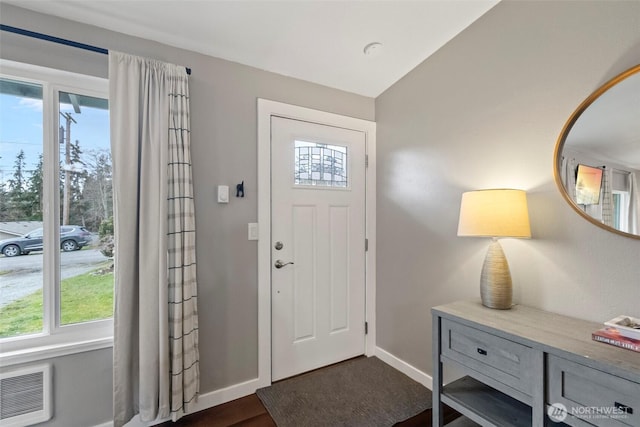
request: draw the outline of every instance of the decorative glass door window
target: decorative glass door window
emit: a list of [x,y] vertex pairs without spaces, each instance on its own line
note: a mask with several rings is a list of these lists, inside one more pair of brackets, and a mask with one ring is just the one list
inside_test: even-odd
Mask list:
[[298,186],[308,186],[331,187],[346,188],[348,185],[348,158],[347,147],[327,144],[323,144],[296,140],[294,147],[295,158],[294,169],[294,184]]

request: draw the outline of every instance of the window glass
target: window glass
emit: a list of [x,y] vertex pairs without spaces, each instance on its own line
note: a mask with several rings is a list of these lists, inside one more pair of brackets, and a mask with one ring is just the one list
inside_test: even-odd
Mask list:
[[[0,78],[0,339],[44,332],[48,334],[60,326],[112,318],[113,305],[113,218],[112,185],[108,103],[106,99],[72,92],[59,92],[47,83],[37,84],[13,78]],[[59,241],[49,242],[44,247],[43,230],[52,221],[60,223]],[[48,250],[60,250],[59,267],[45,272],[43,259]],[[59,187],[60,208],[50,205],[44,218],[43,200],[45,192],[55,199]],[[44,118],[58,115],[59,128],[52,132],[44,132]],[[53,312],[55,319],[43,316],[46,312]],[[56,146],[59,150],[59,158],[55,158]],[[50,102],[52,95],[57,105]]]
[[612,196],[613,200],[613,227],[619,230],[620,228],[621,205],[621,195],[618,193],[613,192]]
[[43,136],[43,90],[42,85],[1,78],[0,83],[0,269],[0,338],[36,333],[41,332],[43,328],[43,265],[42,252]]
[[28,233],[28,237],[32,238],[37,237],[43,238],[43,229],[41,228],[38,229],[37,229]]
[[626,232],[630,232],[629,227],[629,223],[628,219],[629,215],[629,200],[630,194],[628,191],[624,191],[612,190],[613,208],[613,227],[621,231]]
[[347,187],[348,183],[348,168],[347,147],[327,144],[323,144],[296,140],[294,146],[295,167],[294,168],[294,184],[304,186],[337,187]]
[[113,297],[113,262],[110,258],[113,233],[112,171],[109,132],[108,101],[104,99],[60,91],[59,98],[60,123],[58,144],[60,149],[60,216],[61,230],[60,249],[60,324],[65,325],[103,319],[112,317]]

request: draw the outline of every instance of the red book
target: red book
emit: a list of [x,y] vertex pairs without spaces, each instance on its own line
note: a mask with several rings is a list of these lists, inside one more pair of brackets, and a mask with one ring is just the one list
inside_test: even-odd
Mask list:
[[596,341],[601,342],[619,347],[637,352],[640,352],[640,340],[631,338],[623,335],[616,329],[612,327],[606,327],[592,333],[592,339]]

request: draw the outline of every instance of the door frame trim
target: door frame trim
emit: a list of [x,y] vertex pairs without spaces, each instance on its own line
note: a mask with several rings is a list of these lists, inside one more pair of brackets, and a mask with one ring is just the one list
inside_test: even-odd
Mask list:
[[259,98],[257,102],[258,124],[257,128],[258,174],[258,317],[258,388],[271,385],[272,354],[271,349],[271,239],[271,117],[274,116],[317,123],[359,131],[365,134],[366,154],[368,158],[368,166],[365,170],[366,187],[365,216],[365,235],[368,240],[368,250],[365,254],[365,320],[368,324],[368,333],[365,337],[365,356],[374,356],[376,341],[376,324],[375,320],[376,298],[376,193],[375,189],[376,177],[376,126],[375,122]]

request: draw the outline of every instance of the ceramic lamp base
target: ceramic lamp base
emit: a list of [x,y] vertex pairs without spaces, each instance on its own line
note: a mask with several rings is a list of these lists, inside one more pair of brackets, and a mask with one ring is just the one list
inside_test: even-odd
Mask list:
[[484,261],[481,276],[480,290],[482,303],[484,306],[495,309],[510,309],[512,306],[512,282],[508,263],[501,246],[498,241],[494,239],[491,243]]

